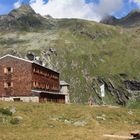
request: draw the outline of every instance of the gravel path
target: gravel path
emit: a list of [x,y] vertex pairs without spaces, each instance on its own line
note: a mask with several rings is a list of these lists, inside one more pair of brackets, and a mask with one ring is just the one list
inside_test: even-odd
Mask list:
[[114,135],[110,135],[106,134],[102,136],[105,136],[103,137],[114,138],[124,139],[128,140],[133,138],[134,137],[124,136]]

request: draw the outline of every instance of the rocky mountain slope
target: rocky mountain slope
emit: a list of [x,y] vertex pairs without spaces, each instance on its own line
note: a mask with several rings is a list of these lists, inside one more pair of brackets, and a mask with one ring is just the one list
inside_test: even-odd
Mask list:
[[126,27],[133,27],[140,26],[140,10],[134,10],[127,15],[127,16],[120,19],[118,19],[112,16],[107,16],[103,18],[100,22],[106,24],[113,25],[117,26],[115,25]]
[[46,18],[44,18],[40,15],[35,13],[35,11],[28,5],[22,5],[19,9],[15,9],[13,10],[7,15],[0,16],[0,30],[15,30],[13,29],[17,30],[30,31],[34,31],[38,29],[41,29],[39,30],[46,28],[44,29],[53,28],[55,25],[55,21],[52,21]]
[[[47,66],[59,71],[61,74],[61,79],[66,80],[70,85],[70,91],[71,101],[77,103],[87,103],[90,96],[92,96],[97,104],[101,104],[103,102],[106,104],[119,104],[124,105],[131,99],[139,98],[139,89],[140,85],[139,81],[140,77],[140,64],[139,66],[140,59],[139,54],[140,56],[140,33],[140,27],[135,28],[131,29],[125,29],[121,27],[110,26],[95,22],[77,19],[53,19],[51,16],[43,17],[37,14],[32,10],[30,6],[24,5],[18,9],[14,10],[7,15],[0,17],[0,29],[2,29],[0,33],[0,54],[1,56],[8,53],[22,57],[25,57],[28,52],[32,52],[37,56],[39,55],[41,59],[45,62]],[[103,83],[105,85],[106,95],[102,102],[100,94],[100,87]],[[132,88],[133,85],[136,88]]]

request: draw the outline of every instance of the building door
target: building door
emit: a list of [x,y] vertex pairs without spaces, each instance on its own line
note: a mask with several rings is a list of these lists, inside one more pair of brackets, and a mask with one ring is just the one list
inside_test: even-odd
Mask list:
[[40,97],[39,102],[48,102],[61,103],[65,103],[65,95],[54,94],[44,93],[40,93]]

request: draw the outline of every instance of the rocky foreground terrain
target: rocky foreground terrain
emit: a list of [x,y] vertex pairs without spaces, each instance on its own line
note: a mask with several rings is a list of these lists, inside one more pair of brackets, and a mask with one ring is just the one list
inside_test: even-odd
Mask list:
[[[8,53],[25,58],[28,52],[32,53],[36,56],[40,56],[41,60],[46,63],[46,66],[57,70],[61,73],[61,78],[69,83],[70,83],[70,90],[71,102],[78,103],[87,103],[90,96],[94,97],[95,103],[102,104],[102,100],[100,94],[100,87],[103,83],[105,86],[106,96],[103,100],[104,104],[125,105],[133,103],[139,104],[140,92],[140,64],[140,25],[139,27],[140,16],[138,11],[131,13],[120,22],[116,24],[117,19],[113,18],[109,18],[101,23],[97,23],[93,21],[89,21],[77,19],[55,19],[48,15],[44,17],[35,13],[31,7],[27,5],[22,5],[20,8],[12,11],[7,15],[0,16],[0,55],[2,56]],[[115,25],[121,25],[119,26],[112,26],[103,24],[103,23]],[[131,26],[129,25],[131,20]]]
[[91,107],[84,105],[66,105],[58,104],[60,105],[52,104],[35,104],[31,103],[29,104],[20,102],[14,103],[0,102],[0,135],[2,140],[14,140],[12,139],[21,140],[27,140],[25,139],[34,140],[39,140],[37,139],[46,140],[71,140],[69,139],[79,140],[83,139],[84,140],[119,140],[123,138],[127,140],[131,138],[130,131],[140,130],[140,117],[139,119],[140,110],[138,109],[119,108],[108,106],[95,106]]

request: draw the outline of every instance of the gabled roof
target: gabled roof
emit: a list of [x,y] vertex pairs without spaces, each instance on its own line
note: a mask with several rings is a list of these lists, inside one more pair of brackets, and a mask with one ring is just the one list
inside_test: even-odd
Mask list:
[[60,73],[56,71],[49,68],[45,67],[40,64],[35,62],[36,61],[31,61],[26,59],[15,56],[13,55],[7,54],[5,55],[1,57],[0,56],[0,60],[5,58],[8,57],[14,58],[20,60],[30,63],[38,65],[49,70],[53,71],[57,73]]
[[60,81],[60,85],[63,86],[69,86],[69,84],[68,83],[64,81]]
[[0,56],[0,60],[7,57],[11,57],[17,59],[31,63],[33,63],[33,61],[32,61],[18,57],[13,55],[7,54],[5,55],[1,57]]

